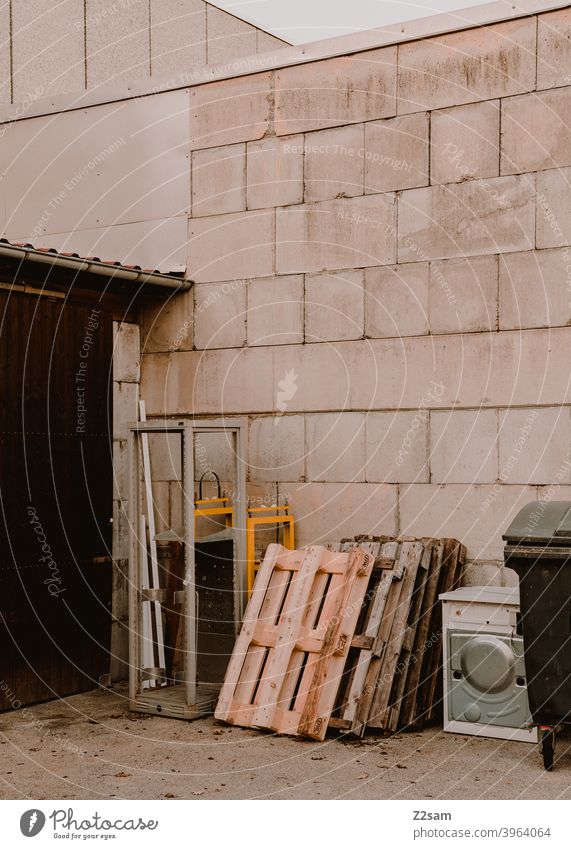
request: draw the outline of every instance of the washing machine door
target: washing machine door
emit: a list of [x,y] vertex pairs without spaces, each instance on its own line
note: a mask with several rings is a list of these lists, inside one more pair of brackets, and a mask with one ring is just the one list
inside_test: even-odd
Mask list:
[[528,701],[523,654],[523,642],[521,637],[489,633],[452,632],[448,634],[449,645],[448,650],[449,663],[448,674],[448,712],[450,720],[518,728],[524,728],[531,720]]

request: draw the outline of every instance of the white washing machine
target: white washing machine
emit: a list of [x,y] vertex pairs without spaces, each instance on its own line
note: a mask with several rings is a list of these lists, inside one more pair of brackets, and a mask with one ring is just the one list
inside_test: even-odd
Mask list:
[[479,587],[464,587],[441,595],[443,620],[444,730],[450,732],[537,743],[537,728],[531,728],[531,716],[528,702],[522,637],[518,627],[519,588]]

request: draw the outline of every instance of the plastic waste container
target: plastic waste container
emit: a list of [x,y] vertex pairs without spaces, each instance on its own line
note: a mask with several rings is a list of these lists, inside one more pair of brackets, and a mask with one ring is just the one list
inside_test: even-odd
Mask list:
[[505,565],[519,575],[520,600],[529,703],[534,724],[538,725],[542,736],[542,750],[545,769],[552,769],[556,733],[564,723],[571,722],[571,502],[531,502],[520,511],[503,536],[505,542]]

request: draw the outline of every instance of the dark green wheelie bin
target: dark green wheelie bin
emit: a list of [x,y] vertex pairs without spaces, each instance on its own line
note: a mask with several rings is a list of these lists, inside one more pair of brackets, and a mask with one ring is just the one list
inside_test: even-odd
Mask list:
[[503,536],[505,542],[505,565],[519,575],[520,603],[529,704],[534,724],[538,725],[541,731],[543,759],[546,769],[552,769],[556,731],[565,723],[571,722],[571,502],[559,501],[540,501],[530,503],[519,512]]

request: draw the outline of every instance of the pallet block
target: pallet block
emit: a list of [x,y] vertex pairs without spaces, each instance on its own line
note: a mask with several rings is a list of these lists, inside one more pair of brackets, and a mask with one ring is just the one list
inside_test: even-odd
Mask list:
[[349,552],[333,552],[317,545],[302,551],[290,551],[279,545],[270,545],[260,568],[228,669],[215,713],[217,719],[236,725],[269,729],[281,734],[300,735],[323,741],[334,705],[346,659],[368,585],[374,558],[362,548],[354,546]]

